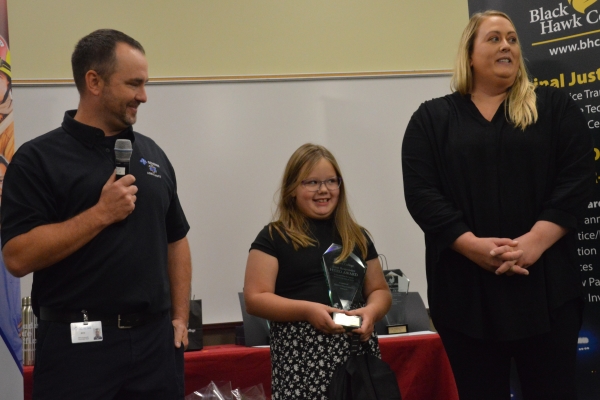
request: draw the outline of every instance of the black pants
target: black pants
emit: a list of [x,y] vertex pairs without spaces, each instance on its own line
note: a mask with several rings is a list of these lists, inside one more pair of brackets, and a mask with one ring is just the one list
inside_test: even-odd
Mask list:
[[440,335],[452,367],[459,394],[460,400],[510,400],[510,373],[511,357],[515,360],[524,400],[577,400],[576,383],[576,360],[578,336],[582,321],[583,302],[578,299],[567,303],[551,313],[551,332],[515,341],[500,341],[478,340],[444,326],[435,325]]
[[71,344],[70,323],[39,321],[38,340],[36,346],[36,361],[34,371],[33,400],[108,399],[155,399],[159,400],[184,399],[183,366],[183,347],[179,349],[174,348],[173,329],[169,314],[165,313],[164,318],[142,326],[129,329],[121,329],[110,326],[103,326],[103,340],[99,342]]

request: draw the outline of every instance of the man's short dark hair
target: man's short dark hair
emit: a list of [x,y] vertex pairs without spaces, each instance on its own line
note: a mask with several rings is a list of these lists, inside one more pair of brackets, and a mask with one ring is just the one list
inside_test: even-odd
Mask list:
[[122,32],[111,29],[99,29],[82,38],[76,45],[71,60],[74,79],[75,83],[80,94],[83,94],[85,89],[85,75],[90,70],[94,70],[105,80],[109,80],[116,67],[116,54],[115,50],[118,43],[124,43],[138,50],[145,55],[144,49],[139,42]]

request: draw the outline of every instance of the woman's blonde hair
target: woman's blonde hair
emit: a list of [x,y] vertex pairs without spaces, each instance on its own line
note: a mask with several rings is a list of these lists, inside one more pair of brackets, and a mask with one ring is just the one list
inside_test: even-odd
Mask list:
[[[496,16],[504,18],[510,22],[514,28],[514,24],[508,15],[502,12],[494,10],[487,10],[487,11],[473,14],[464,30],[460,41],[451,83],[451,89],[465,95],[472,92],[473,86],[473,74],[470,62],[473,49],[474,41],[478,29],[483,20],[489,17]],[[522,55],[519,61],[519,69],[515,81],[508,91],[505,103],[509,120],[518,128],[524,129],[537,121],[538,115],[536,105],[536,101],[535,86],[530,82]],[[517,43],[520,49],[520,43]]]
[[[301,146],[293,153],[288,162],[283,175],[275,218],[271,225],[282,237],[287,243],[290,239],[296,251],[301,247],[315,246],[317,242],[310,234],[307,217],[297,208],[295,195],[296,189],[321,159],[325,159],[331,163],[338,177],[342,176],[339,166],[333,155],[323,146],[308,143]],[[334,222],[341,239],[343,250],[336,262],[342,261],[347,258],[357,245],[364,259],[367,254],[367,241],[363,232],[363,228],[357,224],[352,215],[347,202],[344,184],[339,187],[339,196],[337,206],[333,214]]]

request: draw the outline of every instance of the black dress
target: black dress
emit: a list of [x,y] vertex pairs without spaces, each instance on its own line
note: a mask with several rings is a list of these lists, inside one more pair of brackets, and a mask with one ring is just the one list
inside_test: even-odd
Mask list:
[[[550,331],[549,312],[582,294],[576,252],[576,232],[578,223],[592,194],[594,179],[594,161],[592,139],[584,117],[569,96],[552,88],[540,87],[536,89],[539,121],[523,130],[514,127],[506,118],[503,105],[490,122],[483,118],[470,98],[457,93],[423,103],[410,119],[402,147],[404,189],[408,210],[425,233],[429,307],[433,320],[473,338],[497,340],[516,340]],[[569,229],[568,234],[551,246],[529,270],[529,276],[497,276],[484,270],[449,247],[461,234],[470,231],[477,237],[515,238],[527,233],[538,220],[549,221]]]
[[[272,399],[310,399],[327,400],[327,392],[333,371],[341,364],[345,362],[350,352],[350,340],[347,334],[329,335],[318,331],[309,323],[305,321],[297,322],[271,322]],[[286,242],[273,227],[271,235],[268,225],[260,232],[251,247],[278,258],[278,274],[274,294],[291,299],[311,301],[330,305],[327,286],[321,263],[322,255],[332,243],[340,243],[333,220],[310,220],[310,233],[319,241],[316,246],[294,250],[291,241]],[[360,352],[368,352],[380,357],[376,334],[364,345]],[[377,252],[369,239],[366,261],[377,258]],[[354,253],[360,257],[360,252],[355,249]]]

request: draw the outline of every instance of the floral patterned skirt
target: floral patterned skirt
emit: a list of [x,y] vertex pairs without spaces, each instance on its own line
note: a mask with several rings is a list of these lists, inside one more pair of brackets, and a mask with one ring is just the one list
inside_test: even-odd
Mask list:
[[[350,353],[350,336],[345,334],[331,335],[320,332],[307,322],[272,322],[270,344],[272,368],[272,399],[277,400],[313,400],[328,400],[327,394],[332,374],[338,366],[346,361]],[[376,337],[374,333],[372,338],[359,349],[359,354],[366,352],[381,357]]]

